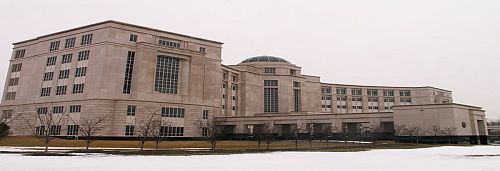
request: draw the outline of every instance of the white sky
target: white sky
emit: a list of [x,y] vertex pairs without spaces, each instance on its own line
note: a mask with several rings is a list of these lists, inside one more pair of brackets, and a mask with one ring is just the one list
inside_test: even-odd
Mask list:
[[[500,58],[500,0],[425,0],[413,1],[387,0],[370,1],[354,0],[346,1],[320,0],[259,0],[245,1],[225,0],[199,1],[189,0],[163,1],[85,0],[73,1],[69,0],[17,1],[1,0],[0,5],[0,55],[0,80],[5,80],[8,64],[12,51],[12,43],[59,31],[110,19],[224,42],[222,59],[224,64],[235,64],[249,57],[265,54],[282,57],[303,68],[304,74],[321,76],[322,82],[355,84],[400,86],[423,86],[427,85],[452,90],[455,102],[483,106],[489,119],[500,119]],[[3,81],[0,86],[3,91]]]

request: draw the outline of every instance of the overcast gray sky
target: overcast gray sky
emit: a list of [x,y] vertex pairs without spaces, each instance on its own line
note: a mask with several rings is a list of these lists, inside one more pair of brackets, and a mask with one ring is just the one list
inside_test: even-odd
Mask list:
[[[12,52],[12,43],[54,32],[111,19],[224,42],[222,59],[224,64],[236,64],[248,57],[265,54],[282,57],[303,68],[304,74],[321,76],[321,82],[356,84],[402,86],[432,86],[452,90],[455,102],[485,107],[488,119],[500,119],[500,55],[500,0],[424,0],[412,1],[390,0],[356,0],[342,1],[326,0],[322,1],[308,0],[263,0],[241,1],[230,0],[196,1],[192,0],[160,1],[144,0],[140,1],[66,0],[57,1],[53,0],[14,1],[2,0],[0,4],[0,55],[0,80],[4,81],[7,72],[8,62]],[[4,82],[0,86],[3,91]]]

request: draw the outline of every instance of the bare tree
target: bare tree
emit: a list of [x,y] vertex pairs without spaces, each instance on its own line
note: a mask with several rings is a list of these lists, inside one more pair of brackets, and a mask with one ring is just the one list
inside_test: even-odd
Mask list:
[[196,122],[195,123],[195,127],[196,127],[199,134],[202,135],[203,139],[211,144],[211,151],[215,151],[217,142],[223,135],[223,125],[227,118],[223,117],[222,118],[218,118],[200,119]]
[[301,137],[301,133],[302,134],[306,132],[306,128],[307,128],[306,124],[302,123],[297,123],[293,129],[291,131],[293,137],[295,141],[295,148],[298,148],[298,142]]
[[153,128],[156,121],[159,116],[154,112],[148,112],[145,118],[140,120],[137,127],[137,131],[140,143],[140,150],[143,151],[145,142],[149,140],[152,137],[153,133]]
[[308,140],[309,144],[309,147],[312,148],[312,142],[314,139],[314,133],[315,135],[314,128],[314,124],[317,124],[313,121],[307,121],[306,124],[306,134],[307,132],[306,136]]
[[376,145],[377,141],[379,140],[381,136],[383,131],[381,125],[379,124],[374,124],[369,127],[369,136],[371,140],[373,145]]
[[415,125],[408,127],[408,132],[410,136],[412,144],[413,142],[413,137],[417,138],[416,139],[416,144],[419,144],[419,137],[423,131],[423,129],[421,127],[417,126],[413,126]]
[[406,125],[402,124],[398,125],[400,124],[395,124],[394,127],[394,136],[396,143],[397,143],[401,142],[399,140],[399,136],[402,136],[404,132],[407,128]]
[[153,139],[155,143],[155,149],[158,153],[159,149],[159,144],[164,141],[166,140],[167,132],[167,130],[166,129],[172,125],[171,123],[163,120],[162,119],[160,115],[157,115],[159,116],[154,118],[151,124],[151,130],[150,134]]
[[68,116],[68,114],[65,109],[58,106],[54,107],[50,105],[46,107],[41,107],[41,105],[35,104],[35,123],[31,122],[31,119],[23,118],[35,137],[45,145],[45,152],[47,152],[49,144],[55,135],[59,135],[61,130],[61,124],[64,119]]
[[332,133],[332,129],[333,129],[331,124],[329,124],[323,127],[322,128],[322,134],[321,132],[322,140],[323,138],[326,142],[326,146],[329,146],[329,140],[331,137]]
[[441,132],[448,137],[448,144],[451,144],[451,137],[455,135],[456,135],[456,130],[457,130],[456,128],[448,127],[446,128]]
[[433,136],[434,145],[435,144],[437,144],[437,139],[440,134],[441,134],[442,130],[439,126],[432,126],[432,129],[431,127],[430,131]]
[[271,143],[274,139],[277,129],[276,121],[268,121],[264,123],[259,125],[258,129],[255,131],[255,135],[258,141],[258,147],[260,150],[260,145],[262,140],[264,140],[266,144],[266,149],[269,149]]
[[6,110],[4,111],[3,112],[1,116],[0,114],[0,139],[4,138],[10,134],[10,128],[9,124],[21,116],[24,112],[19,113],[15,114],[14,115],[13,110]]
[[81,135],[85,140],[86,148],[86,150],[88,150],[90,145],[93,140],[92,137],[93,137],[97,134],[103,129],[103,122],[108,118],[109,114],[110,113],[106,114],[100,114],[90,117],[85,118],[79,121],[76,121],[70,117],[71,122],[76,125],[79,125],[78,128]]

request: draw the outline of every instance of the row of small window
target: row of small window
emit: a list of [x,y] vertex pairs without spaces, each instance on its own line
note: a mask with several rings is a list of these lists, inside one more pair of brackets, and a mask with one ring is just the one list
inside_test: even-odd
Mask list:
[[[88,50],[84,51],[78,52],[78,61],[88,60],[89,58],[90,50]],[[72,61],[72,58],[73,54],[64,54],[62,57],[62,64],[69,63],[73,62]],[[56,64],[57,60],[57,56],[53,56],[55,57],[51,57],[47,58],[47,61],[46,66],[51,66]]]
[[[76,68],[75,77],[81,77],[86,76],[87,67],[79,67],[81,68]],[[64,70],[60,70],[58,79],[65,79],[69,78],[70,69],[66,69]],[[49,81],[53,80],[54,72],[47,72],[43,74],[45,75],[44,76],[43,81]]]
[[[49,111],[49,107],[38,107],[37,110],[37,114],[44,114],[53,113],[55,114],[60,113],[64,113],[65,111],[65,107],[63,106],[54,106],[51,111]],[[73,105],[69,107],[69,113],[80,113],[81,111],[81,105]]]
[[[238,75],[234,74],[232,74],[232,82],[237,82],[238,80]],[[225,82],[228,78],[228,73],[229,72],[225,71],[223,73],[223,80],[225,80]]]
[[[235,111],[236,110],[236,106],[232,106],[231,109],[231,110]],[[222,109],[226,109],[226,105],[222,105]]]
[[[91,44],[92,42],[92,40],[93,34],[87,34],[82,36],[80,45],[84,45]],[[71,37],[73,38],[68,38],[65,40],[65,44],[64,48],[71,48],[75,47],[76,37]],[[60,41],[54,41],[50,43],[50,46],[49,51],[55,51],[59,50]]]
[[[37,126],[35,129],[35,134],[38,135],[45,135],[45,134],[48,130],[48,134],[51,135],[60,135],[61,133],[61,125],[52,125],[50,129],[46,130],[45,127],[46,126]],[[79,125],[68,125],[67,134],[68,135],[78,135],[79,131]]]
[[[179,118],[183,118],[185,114],[185,109],[183,108],[177,108],[163,107],[160,113],[162,117],[170,117]],[[128,105],[127,108],[127,116],[135,116],[137,107],[132,105]],[[207,114],[208,116],[208,113]]]
[[158,43],[159,45],[171,47],[178,48],[180,48],[180,43],[181,45],[180,41],[170,40],[168,40],[160,39]]
[[[83,93],[84,88],[84,84],[74,84],[73,87],[72,94],[76,94]],[[56,89],[56,95],[65,95],[67,91],[67,85],[63,85],[65,86],[57,86]],[[47,96],[50,96],[52,87],[43,87],[41,91],[41,96],[43,97]]]
[[[367,92],[367,96],[378,96],[378,90],[376,89],[368,89]],[[383,96],[394,96],[395,94],[395,90],[383,90]],[[322,94],[331,94],[332,92],[332,91],[331,87],[322,87],[321,90]],[[411,96],[411,91],[409,90],[399,90],[400,96]],[[336,94],[347,94],[347,88],[336,88]],[[351,94],[354,95],[362,95],[362,89],[351,89]]]
[[[273,68],[267,67],[265,68],[264,69],[264,73],[266,74],[273,75],[271,74],[276,74],[276,68]],[[289,72],[290,70],[290,75],[296,75],[297,73],[295,69],[290,69]]]
[[[237,85],[236,84],[232,84],[232,88],[231,86],[232,90],[237,90]],[[225,89],[226,89],[227,84],[225,83],[224,82],[222,88]]]
[[[160,136],[169,137],[180,136],[184,136],[184,127],[172,127],[162,126],[160,129],[159,134],[160,132]],[[125,130],[125,136],[134,136],[135,134],[135,126],[133,125],[126,125]]]
[[[224,100],[226,98],[226,94],[223,94],[222,97]],[[236,100],[236,96],[232,96],[232,100]]]
[[[352,96],[351,101],[355,102],[354,101],[362,102],[362,97],[353,97]],[[337,96],[337,101],[347,101],[347,97],[345,96],[339,96],[338,98]],[[400,98],[400,102],[412,102],[411,98]],[[395,102],[395,99],[393,98],[384,98],[383,102]],[[377,98],[368,98],[368,102],[377,102],[380,100]],[[322,100],[331,100],[331,96],[322,96]]]
[[22,67],[22,63],[17,63],[19,64],[13,64],[11,67],[11,72],[17,72],[21,71]]

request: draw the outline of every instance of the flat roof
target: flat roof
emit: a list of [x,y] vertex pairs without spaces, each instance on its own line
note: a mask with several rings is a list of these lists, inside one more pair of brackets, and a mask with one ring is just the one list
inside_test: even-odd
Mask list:
[[105,24],[111,23],[123,25],[133,27],[144,29],[148,30],[153,31],[170,34],[198,40],[210,42],[220,44],[224,44],[221,42],[216,41],[195,37],[186,35],[167,31],[152,28],[143,26],[136,25],[128,23],[111,20],[107,20],[107,21],[100,22],[75,28],[57,32],[45,35],[40,36],[33,39],[26,40],[18,42],[13,43],[13,45],[15,45],[27,42],[32,41],[51,36],[59,34],[77,30],[95,26]]
[[421,104],[405,105],[396,105],[392,107],[405,107],[422,106],[443,106],[450,105],[461,106],[473,108],[480,109],[482,109],[482,107],[469,105],[456,103],[444,103],[440,104]]

